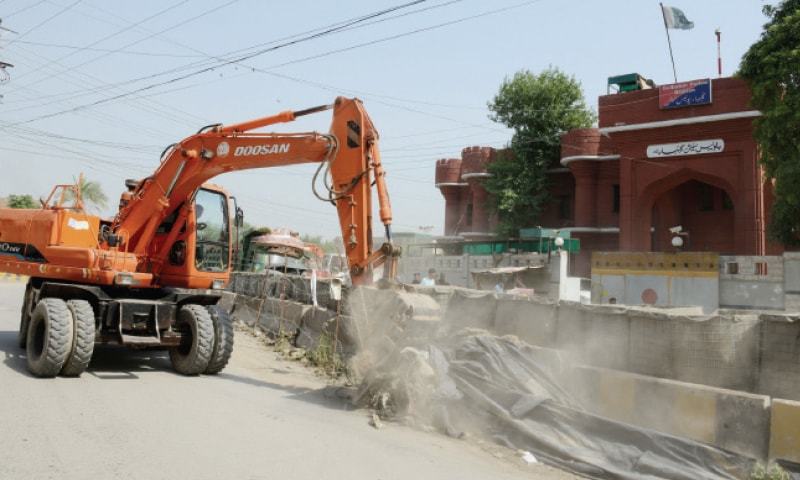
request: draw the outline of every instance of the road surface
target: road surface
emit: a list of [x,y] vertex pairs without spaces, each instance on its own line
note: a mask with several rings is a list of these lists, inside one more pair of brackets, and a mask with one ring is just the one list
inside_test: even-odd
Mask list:
[[491,479],[569,479],[574,477],[541,465],[523,465],[516,452],[486,447],[389,423],[379,430],[369,427],[367,411],[352,410],[301,365],[280,359],[249,334],[238,332],[231,365],[219,376],[184,377],[173,373],[165,354],[98,347],[88,371],[79,378],[36,379],[27,374],[24,352],[16,347],[19,309],[25,284],[0,281],[0,351],[4,363],[0,367],[0,479],[231,479],[242,480],[273,479]]

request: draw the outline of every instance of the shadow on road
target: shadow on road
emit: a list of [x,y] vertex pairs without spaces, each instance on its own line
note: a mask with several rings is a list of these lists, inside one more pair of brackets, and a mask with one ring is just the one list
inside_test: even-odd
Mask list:
[[351,399],[353,394],[353,388],[331,385],[321,388],[316,388],[302,387],[271,382],[246,376],[230,373],[223,372],[213,377],[220,380],[237,382],[252,386],[284,391],[290,394],[288,398],[303,401],[330,408],[342,410],[353,410],[357,408],[352,405]]
[[[140,379],[137,373],[162,371],[174,373],[167,352],[155,350],[133,350],[123,347],[108,345],[96,345],[90,365],[85,374],[104,380]],[[234,382],[251,386],[287,392],[290,398],[340,410],[349,410],[354,409],[351,402],[352,389],[333,385],[322,388],[311,388],[271,382],[253,377],[223,371],[219,375],[206,377],[224,381]],[[17,346],[17,331],[0,331],[0,351],[4,358],[4,365],[21,375],[32,377],[27,368],[25,350]],[[288,370],[273,369],[276,373],[291,374]]]
[[4,332],[0,332],[0,351],[2,351],[4,355],[4,364],[13,370],[19,373],[28,376],[32,376],[28,373],[27,369],[25,353],[24,349],[19,348],[17,344],[17,332],[2,331]]
[[[138,379],[137,372],[160,371],[173,371],[167,353],[163,351],[133,350],[122,347],[106,345],[96,345],[92,359],[86,374],[101,379]],[[17,346],[17,331],[0,331],[0,351],[4,356],[4,364],[18,373],[28,376],[32,376],[27,370],[25,350]]]

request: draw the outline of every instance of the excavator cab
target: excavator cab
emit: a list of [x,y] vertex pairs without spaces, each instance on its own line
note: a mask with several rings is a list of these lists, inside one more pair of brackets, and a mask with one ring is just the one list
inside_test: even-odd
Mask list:
[[[178,237],[171,245],[164,245],[169,251],[166,263],[161,274],[161,283],[186,288],[220,289],[226,286],[232,269],[238,228],[242,218],[233,198],[222,187],[212,184],[204,184],[193,196],[192,203]],[[160,241],[167,241],[167,234],[171,231],[178,216],[178,208],[160,224],[156,234],[157,249],[161,249]]]

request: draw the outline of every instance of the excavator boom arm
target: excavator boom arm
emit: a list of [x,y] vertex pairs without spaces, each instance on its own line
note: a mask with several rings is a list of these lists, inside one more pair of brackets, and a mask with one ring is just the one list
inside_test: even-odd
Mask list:
[[[119,212],[113,225],[112,243],[141,257],[149,257],[147,264],[161,264],[166,254],[162,251],[153,251],[152,243],[159,225],[177,209],[181,208],[180,217],[185,219],[194,194],[203,183],[220,174],[233,171],[308,163],[322,163],[331,180],[323,199],[331,201],[336,206],[353,284],[370,283],[371,267],[389,261],[393,263],[396,253],[391,246],[391,209],[378,147],[378,134],[359,100],[339,97],[334,104],[295,112],[290,111],[234,125],[209,127],[171,147],[154,174],[140,182],[127,204]],[[292,121],[297,117],[333,108],[333,120],[329,134],[309,133],[258,133],[251,131],[272,124]],[[371,187],[374,182],[378,194],[380,218],[386,229],[387,243],[374,252],[372,246],[372,194]],[[180,229],[180,222],[174,222],[172,229]],[[391,264],[384,272],[394,272]]]

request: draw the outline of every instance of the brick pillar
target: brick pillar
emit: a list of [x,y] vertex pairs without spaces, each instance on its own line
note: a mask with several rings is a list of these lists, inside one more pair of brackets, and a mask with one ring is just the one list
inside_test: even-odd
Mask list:
[[489,214],[487,202],[488,202],[488,193],[483,186],[480,180],[471,180],[469,181],[472,194],[472,203],[473,207],[472,226],[471,231],[475,232],[488,233],[489,231]]
[[465,189],[464,187],[454,186],[439,187],[445,199],[445,216],[444,235],[450,236],[458,234],[458,224],[462,209],[461,202],[461,194]]
[[491,175],[487,172],[487,165],[492,161],[494,154],[494,149],[487,147],[467,147],[462,150],[462,181],[467,181],[472,197],[472,223],[471,227],[465,230],[478,233],[490,233],[489,195],[483,185],[486,178]]
[[597,226],[597,163],[589,160],[582,160],[569,163],[569,167],[575,179],[575,225],[581,227],[592,227]]
[[441,159],[436,162],[435,180],[437,188],[439,188],[445,199],[445,216],[444,235],[456,235],[459,230],[459,221],[464,207],[462,204],[463,194],[467,189],[467,183],[461,180],[461,159]]

